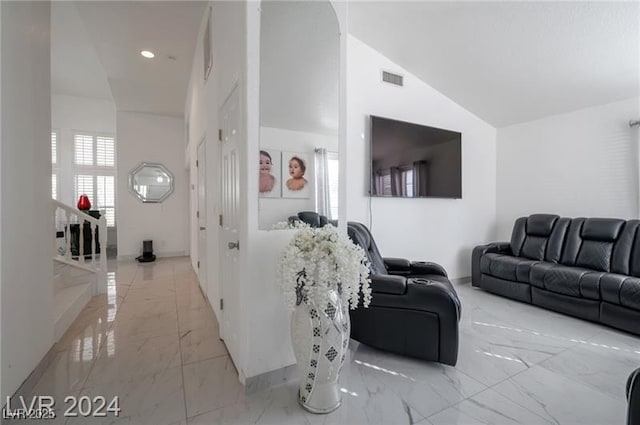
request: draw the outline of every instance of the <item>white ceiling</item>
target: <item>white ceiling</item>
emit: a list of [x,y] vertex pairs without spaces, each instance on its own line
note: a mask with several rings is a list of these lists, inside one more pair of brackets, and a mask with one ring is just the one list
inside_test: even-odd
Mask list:
[[51,3],[51,87],[52,93],[111,100],[111,91],[103,68],[85,29],[84,24],[73,2],[57,1]]
[[615,101],[640,96],[640,2],[540,2],[350,2],[349,7],[349,32],[473,113],[496,127],[500,127]]
[[[187,90],[199,28],[206,8],[206,2],[184,0],[180,1],[98,1],[52,2],[52,92],[102,98],[106,96],[105,77],[117,110],[151,113],[183,117]],[[155,59],[147,60],[140,55],[140,50],[152,50],[156,55]]]
[[[366,2],[354,1],[349,4],[349,32],[484,120],[499,127],[623,99],[640,96],[640,2]],[[52,2],[52,92],[107,99],[113,97],[118,110],[134,111],[182,116],[198,30],[206,7],[206,2],[184,1],[102,1]],[[324,76],[338,64],[319,61],[319,57],[334,57],[334,43],[326,43],[322,22],[329,18],[321,3],[315,5],[319,13],[308,13],[299,8],[280,13],[276,20],[291,22],[299,36],[276,40],[277,35],[266,33],[265,53],[290,67],[288,72],[263,64],[263,73],[275,83],[263,86],[262,99],[279,101],[281,108],[263,108],[263,125],[290,128],[294,122],[302,129],[333,133],[337,127],[337,116],[334,109],[338,86]],[[296,107],[295,96],[317,99],[307,108]],[[157,55],[154,60],[146,60],[139,55],[141,49],[152,49]]]
[[333,135],[338,134],[338,95],[339,73],[339,30],[337,18],[331,5],[326,1],[295,2],[291,1],[263,1],[261,8],[261,94],[261,125],[271,127]]

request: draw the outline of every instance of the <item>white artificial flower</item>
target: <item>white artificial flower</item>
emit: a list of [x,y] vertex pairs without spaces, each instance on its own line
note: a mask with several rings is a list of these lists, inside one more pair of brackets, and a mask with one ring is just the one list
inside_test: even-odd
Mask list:
[[344,234],[339,233],[337,228],[329,224],[321,228],[314,228],[305,223],[297,222],[292,224],[279,222],[274,228],[292,228],[297,229],[292,239],[283,252],[278,265],[278,271],[281,288],[288,306],[292,309],[302,302],[314,303],[319,306],[327,305],[330,290],[338,291],[343,303],[353,309],[357,308],[360,291],[362,294],[362,305],[368,307],[371,297],[368,260],[362,248],[355,244]]

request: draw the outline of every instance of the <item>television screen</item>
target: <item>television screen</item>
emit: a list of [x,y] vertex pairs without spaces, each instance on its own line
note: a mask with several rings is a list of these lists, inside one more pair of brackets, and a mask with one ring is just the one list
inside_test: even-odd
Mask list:
[[371,195],[386,197],[419,197],[462,198],[461,179],[461,142],[462,134],[458,132],[394,120],[371,115]]

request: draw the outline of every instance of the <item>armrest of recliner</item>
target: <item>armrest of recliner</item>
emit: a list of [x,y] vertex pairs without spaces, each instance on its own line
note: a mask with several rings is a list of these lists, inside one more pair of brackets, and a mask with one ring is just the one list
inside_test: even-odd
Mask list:
[[371,289],[373,293],[379,293],[395,295],[402,295],[406,292],[407,286],[407,279],[402,276],[397,276],[384,274],[370,275],[371,284],[370,282]]
[[403,258],[399,258],[385,257],[383,261],[389,273],[409,273],[411,268],[411,264],[409,260]]
[[628,379],[626,387],[626,393],[628,405],[627,416],[627,425],[638,425],[640,422],[640,367],[631,373]]
[[444,268],[440,265],[436,263],[430,262],[416,261],[411,263],[410,275],[429,275],[429,274],[442,276],[447,277],[447,273]]
[[480,261],[483,256],[489,253],[500,253],[510,255],[511,253],[511,246],[509,242],[498,242],[477,246],[472,250],[472,285],[478,287],[480,286],[481,273],[480,266]]

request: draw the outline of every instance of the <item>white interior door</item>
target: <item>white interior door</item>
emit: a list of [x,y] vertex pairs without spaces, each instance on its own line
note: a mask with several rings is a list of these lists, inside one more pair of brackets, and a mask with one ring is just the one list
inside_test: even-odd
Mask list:
[[197,151],[197,179],[198,183],[197,192],[197,211],[199,231],[198,232],[198,277],[201,288],[206,295],[207,289],[207,240],[206,193],[206,138],[200,142]]
[[221,136],[221,153],[220,157],[221,183],[220,191],[221,221],[221,227],[219,244],[220,262],[221,302],[221,335],[232,357],[238,354],[239,330],[239,303],[238,260],[240,247],[239,242],[239,192],[240,188],[239,179],[239,164],[240,118],[239,89],[236,85],[220,110]]

